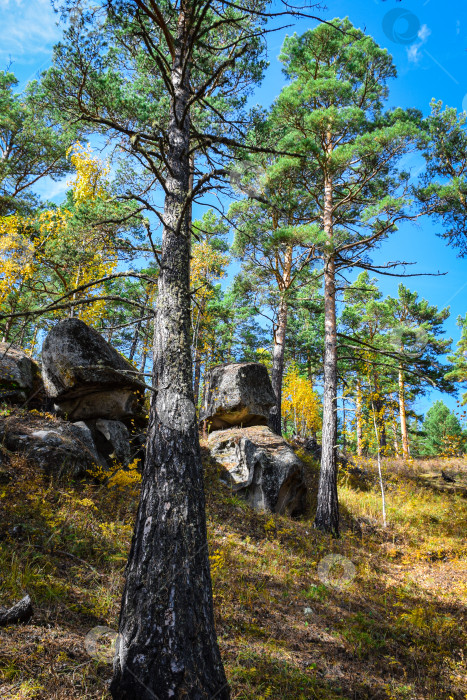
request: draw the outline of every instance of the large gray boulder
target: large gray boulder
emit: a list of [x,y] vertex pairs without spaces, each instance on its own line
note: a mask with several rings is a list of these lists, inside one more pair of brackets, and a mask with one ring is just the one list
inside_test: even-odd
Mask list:
[[235,428],[211,433],[208,438],[208,444],[212,457],[225,467],[227,479],[233,490],[241,495],[256,509],[294,516],[302,514],[306,507],[306,487],[303,474],[304,465],[284,439],[274,433],[267,426],[255,426],[241,429]]
[[200,421],[206,421],[209,430],[217,430],[237,426],[267,425],[269,416],[269,410],[275,403],[275,397],[266,367],[258,363],[233,363],[216,366],[212,369],[206,378],[203,402],[200,414]]
[[38,366],[23,350],[8,343],[0,343],[0,399],[12,403],[24,403],[36,392],[40,390],[41,384],[40,371]]
[[89,428],[83,423],[72,424],[58,419],[53,420],[32,416],[11,415],[5,419],[0,419],[0,432],[3,446],[8,451],[22,454],[27,458],[28,462],[36,465],[48,474],[61,475],[66,474],[73,477],[83,477],[89,469],[103,464],[95,445]]
[[140,406],[140,398],[145,386],[136,378],[134,367],[106,342],[99,333],[74,317],[58,324],[50,331],[44,342],[42,350],[42,375],[46,392],[53,399],[59,413],[71,421],[80,421],[98,418],[117,420],[138,415]]

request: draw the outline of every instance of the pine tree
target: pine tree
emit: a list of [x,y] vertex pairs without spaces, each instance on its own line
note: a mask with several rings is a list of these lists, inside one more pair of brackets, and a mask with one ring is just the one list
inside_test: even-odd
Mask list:
[[[447,358],[453,365],[449,372],[446,375],[446,379],[449,381],[459,382],[463,386],[465,386],[467,379],[467,314],[464,320],[461,316],[457,320],[458,324],[461,328],[461,337],[457,345],[456,352]],[[462,402],[463,404],[467,403],[467,393],[464,393]]]
[[433,405],[428,411],[423,422],[423,432],[424,434],[422,452],[426,455],[433,456],[455,456],[465,451],[465,436],[458,418],[443,402],[438,400]]
[[398,433],[394,412],[399,411],[402,453],[405,458],[410,456],[407,405],[415,398],[423,395],[434,386],[440,390],[451,392],[452,386],[444,376],[449,367],[441,360],[451,344],[451,339],[442,339],[444,321],[449,315],[449,309],[439,310],[400,283],[397,298],[389,297],[383,299],[375,280],[371,280],[365,271],[344,293],[346,305],[340,320],[344,337],[340,348],[351,372],[350,382],[355,399],[356,411],[357,452],[362,455],[362,422],[364,418],[363,408],[371,394],[375,410],[380,438],[380,448],[385,451],[390,450],[386,437],[386,432],[393,432],[394,449],[399,452]]
[[467,253],[467,163],[465,157],[467,146],[467,115],[464,111],[459,114],[455,108],[443,107],[442,101],[433,100],[431,104],[431,114],[424,122],[426,171],[423,175],[422,181],[415,191],[423,207],[431,210],[434,216],[443,224],[444,230],[440,235],[451,245],[459,249],[459,254],[464,257]]
[[24,215],[31,214],[40,201],[33,188],[43,177],[49,177],[55,180],[60,179],[72,169],[66,157],[66,151],[76,138],[76,128],[68,125],[64,126],[48,118],[44,112],[35,105],[34,96],[34,86],[30,86],[24,95],[14,91],[19,82],[13,73],[0,71],[0,218],[15,213]]
[[[417,387],[417,396],[422,395],[431,384],[448,391],[453,390],[443,378],[448,368],[439,361],[440,356],[444,355],[449,348],[452,341],[448,339],[443,340],[439,336],[444,332],[442,326],[444,322],[449,316],[449,309],[438,310],[436,306],[430,305],[425,299],[419,299],[417,292],[412,292],[401,283],[398,288],[398,298],[387,298],[387,304],[392,323],[391,338],[394,348],[400,357],[398,364],[398,397],[403,458],[409,458],[410,451],[406,411],[406,389],[407,381]],[[405,370],[412,367],[417,371],[408,375]]]
[[[272,15],[266,3],[208,2],[168,2],[112,0],[88,7],[66,32],[65,41],[56,49],[54,63],[45,82],[45,104],[52,105],[62,116],[115,139],[141,169],[140,188],[127,193],[128,198],[138,200],[162,223],[162,250],[153,250],[160,264],[154,339],[154,376],[142,493],[127,569],[119,628],[120,634],[111,692],[114,698],[184,697],[188,698],[217,697],[221,700],[229,697],[214,628],[204,505],[203,474],[194,401],[191,354],[190,287],[191,219],[193,203],[225,176],[228,147],[245,148],[242,111],[249,88],[261,77],[265,63],[262,56],[265,19]],[[63,13],[74,17],[75,3],[69,0],[63,3]],[[163,190],[164,209],[162,214],[157,203],[157,186]]]
[[[277,118],[287,126],[287,134],[280,143],[281,148],[296,153],[296,180],[302,173],[302,188],[308,189],[309,223],[317,228],[315,243],[323,264],[325,303],[325,340],[322,456],[316,527],[338,535],[339,529],[336,452],[337,412],[336,275],[345,267],[365,264],[363,259],[367,252],[396,228],[396,224],[406,216],[408,175],[397,170],[400,158],[414,147],[419,131],[419,114],[399,110],[383,113],[383,102],[388,94],[387,83],[396,73],[391,57],[368,36],[353,27],[348,20],[333,20],[331,24],[323,24],[299,37],[295,35],[285,40],[281,56],[285,73],[291,82],[281,93],[274,108]],[[282,161],[284,169],[289,169],[295,160],[284,156]]]
[[228,227],[226,223],[215,216],[213,210],[208,210],[201,220],[193,222],[193,235],[195,239],[192,249],[191,272],[192,297],[193,303],[191,318],[192,328],[192,350],[194,373],[194,389],[195,405],[198,406],[202,366],[206,364],[206,357],[209,352],[209,327],[215,324],[215,305],[211,304],[216,298],[220,290],[216,290],[216,282],[225,276],[229,258],[227,254],[228,247],[225,237],[228,231]]
[[269,317],[273,330],[273,343],[271,379],[277,403],[271,410],[269,420],[270,426],[278,435],[282,433],[281,418],[282,412],[281,403],[288,321],[290,316],[290,298],[296,290],[308,283],[310,264],[313,258],[308,231],[300,229],[301,217],[298,192],[294,182],[289,178],[274,178],[274,161],[264,168],[263,182],[264,192],[260,199],[243,200],[232,205],[229,215],[237,227],[232,251],[243,260],[242,275],[249,280],[250,290],[256,290],[255,306],[259,312]]

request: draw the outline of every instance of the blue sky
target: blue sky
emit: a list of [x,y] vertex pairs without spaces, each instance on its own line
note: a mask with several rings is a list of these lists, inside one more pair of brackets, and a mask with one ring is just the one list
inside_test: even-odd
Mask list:
[[[436,0],[327,0],[327,10],[312,11],[325,19],[347,16],[356,25],[370,34],[393,55],[398,71],[398,78],[392,82],[389,106],[415,107],[427,114],[431,98],[436,98],[460,110],[467,107],[467,3],[460,0],[441,3]],[[441,230],[433,223],[424,220],[419,226],[406,225],[374,255],[375,261],[383,263],[389,260],[404,260],[416,262],[410,272],[447,272],[443,277],[422,277],[404,281],[406,285],[417,290],[433,304],[451,307],[451,317],[446,324],[447,335],[457,342],[459,335],[456,318],[467,313],[467,260],[462,260],[435,234]],[[0,70],[10,66],[19,79],[21,88],[49,65],[53,44],[59,40],[61,31],[49,0],[0,0]],[[267,106],[274,100],[284,83],[280,65],[277,59],[285,33],[302,32],[315,24],[311,21],[302,20],[287,30],[270,35],[268,51],[270,64],[265,81],[255,92],[254,102]],[[399,279],[381,278],[381,287],[384,294],[396,294]],[[46,194],[48,198],[60,198],[66,188],[64,183],[50,183]],[[416,408],[423,412],[438,395],[434,391],[429,400],[421,400]],[[443,398],[451,407],[455,407],[455,398]],[[417,170],[416,158],[409,165]]]

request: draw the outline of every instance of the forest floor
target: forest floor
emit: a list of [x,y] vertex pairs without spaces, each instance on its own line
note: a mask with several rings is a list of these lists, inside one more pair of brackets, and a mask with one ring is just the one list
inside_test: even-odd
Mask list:
[[[342,474],[340,481],[342,536],[338,541],[312,529],[313,496],[310,500],[310,516],[297,520],[254,512],[220,480],[220,470],[204,448],[207,508],[216,619],[219,641],[234,700],[360,699],[365,700],[465,700],[467,693],[466,647],[467,547],[467,461],[458,459],[404,462],[387,459],[383,465],[387,504],[387,527],[382,526],[381,499],[374,462],[362,460],[363,475]],[[116,480],[112,487],[90,483],[54,482],[17,457],[0,474],[0,605],[10,606],[27,592],[33,598],[35,613],[29,624],[0,629],[0,698],[60,700],[108,698],[107,687],[111,674],[109,636],[96,626],[116,629],[124,572],[138,496],[136,484],[126,477]],[[317,464],[305,457],[311,494],[316,494]],[[329,554],[344,556],[328,569]],[[456,480],[448,483],[441,475],[442,471]]]

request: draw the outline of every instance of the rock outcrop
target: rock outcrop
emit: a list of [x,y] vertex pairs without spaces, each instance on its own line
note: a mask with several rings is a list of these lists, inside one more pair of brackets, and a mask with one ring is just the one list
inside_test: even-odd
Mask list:
[[256,426],[244,428],[236,428],[213,432],[208,439],[211,455],[226,468],[229,482],[233,490],[246,498],[247,502],[256,509],[294,516],[302,514],[306,506],[306,488],[303,477],[303,464],[285,440],[271,431],[267,426]]
[[233,363],[216,366],[212,369],[206,379],[202,408],[200,412],[200,421],[206,421],[209,431],[238,426],[268,425],[269,410],[275,403],[275,397],[266,367],[258,363]]
[[10,403],[24,403],[37,392],[40,390],[42,384],[39,367],[22,349],[11,345],[8,343],[0,343],[0,400],[6,401]]
[[233,490],[243,497],[256,509],[295,516],[304,512],[306,505],[306,488],[303,476],[303,464],[285,440],[276,434],[267,426],[270,409],[276,402],[267,370],[263,365],[255,363],[234,363],[213,368],[206,379],[204,397],[200,420],[206,422],[209,430],[208,444],[212,457],[225,467],[227,480]]
[[68,319],[56,325],[45,339],[42,350],[42,375],[47,395],[53,399],[59,415],[66,416],[68,420],[77,421],[102,418],[112,420],[119,420],[138,415],[140,408],[140,398],[145,386],[136,378],[134,367],[105,341],[99,333],[78,319]]
[[65,474],[75,477],[83,477],[94,465],[102,463],[93,440],[90,429],[83,423],[74,424],[58,419],[49,419],[29,414],[28,416],[11,414],[13,415],[0,419],[0,435],[3,447],[8,451],[23,454],[27,457],[28,461],[36,465],[48,474],[61,475]]
[[[94,330],[78,319],[69,319],[56,325],[45,339],[42,350],[42,380],[38,365],[21,349],[0,343],[0,397],[11,404],[23,403],[40,393],[40,398],[36,405],[42,410],[24,410],[12,406],[0,420],[0,465],[4,458],[8,464],[10,452],[24,454],[29,461],[49,473],[81,477],[96,466],[111,469],[128,466],[132,459],[144,460],[144,433],[145,419],[143,409],[144,384],[139,381],[132,366]],[[52,401],[58,416],[42,412],[51,409]],[[9,473],[3,469],[6,478]]]

